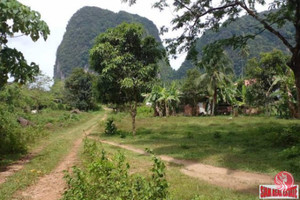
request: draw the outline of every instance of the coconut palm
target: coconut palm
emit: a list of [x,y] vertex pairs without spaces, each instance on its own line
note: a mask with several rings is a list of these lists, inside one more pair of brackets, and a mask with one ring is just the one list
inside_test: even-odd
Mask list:
[[205,72],[195,81],[199,85],[203,85],[206,87],[211,100],[211,115],[215,115],[215,109],[217,101],[218,90],[221,86],[225,86],[231,82],[230,76],[228,75],[233,73],[232,65],[231,61],[223,50],[224,49],[216,49],[212,51],[211,49],[204,49],[202,60],[198,63],[198,66]]

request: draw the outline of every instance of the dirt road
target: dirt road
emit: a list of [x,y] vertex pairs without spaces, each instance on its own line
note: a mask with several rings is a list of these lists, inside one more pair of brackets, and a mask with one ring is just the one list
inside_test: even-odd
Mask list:
[[[19,192],[16,195],[16,199],[33,200],[56,200],[61,199],[63,193],[66,187],[66,183],[64,179],[63,180],[65,170],[70,170],[72,166],[76,165],[78,161],[78,153],[83,139],[86,135],[90,134],[93,129],[98,125],[99,119],[87,130],[77,130],[82,132],[82,136],[74,142],[72,147],[69,151],[67,155],[51,173],[46,175],[42,177],[33,185],[27,188],[25,191]],[[106,119],[106,114],[105,114],[100,121]]]

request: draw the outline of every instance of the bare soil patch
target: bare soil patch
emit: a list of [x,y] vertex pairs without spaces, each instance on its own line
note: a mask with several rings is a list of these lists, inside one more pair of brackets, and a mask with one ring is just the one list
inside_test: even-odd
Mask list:
[[11,176],[20,170],[24,168],[25,164],[29,162],[36,156],[44,149],[46,145],[44,145],[34,150],[17,161],[10,165],[6,167],[0,169],[0,185],[4,183],[7,179],[7,178]]

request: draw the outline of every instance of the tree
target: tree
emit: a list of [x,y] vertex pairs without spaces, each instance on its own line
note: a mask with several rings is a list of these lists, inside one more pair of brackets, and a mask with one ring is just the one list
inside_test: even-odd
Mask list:
[[9,76],[14,77],[14,82],[23,83],[27,82],[29,80],[33,80],[35,75],[39,74],[39,68],[35,63],[27,64],[27,63],[22,53],[15,49],[9,48],[7,44],[9,38],[19,37],[14,34],[20,34],[30,36],[33,41],[37,41],[41,37],[43,37],[45,41],[50,32],[48,27],[46,23],[40,19],[41,17],[39,13],[20,3],[16,0],[0,0],[0,17],[1,21],[0,26],[0,89],[7,83]]
[[[210,29],[217,31],[221,25],[225,26],[229,24],[239,17],[243,12],[252,17],[258,22],[257,31],[255,34],[243,35],[235,36],[216,42],[221,45],[231,45],[236,48],[246,45],[249,39],[253,39],[262,32],[266,30],[273,34],[285,45],[292,55],[287,64],[293,72],[295,76],[295,83],[297,91],[298,117],[299,119],[300,107],[300,25],[300,0],[272,0],[269,6],[269,12],[261,14],[257,13],[257,5],[266,5],[266,0],[225,0],[221,1],[205,0],[196,0],[192,1],[188,0],[173,0],[173,5],[178,13],[172,21],[174,30],[182,29],[183,33],[177,38],[167,40],[169,47],[169,51],[174,54],[178,51],[183,51],[189,49],[192,45],[197,37],[203,33],[206,29]],[[294,27],[294,32],[285,36],[280,32],[280,28],[287,23],[291,23]],[[154,6],[160,9],[170,6],[167,2],[167,0],[157,0]],[[137,0],[121,0],[124,2],[128,2],[133,5]],[[164,27],[161,31],[167,31]],[[223,21],[227,18],[226,22]]]
[[[293,100],[296,95],[292,83],[294,79],[294,77],[291,71],[286,64],[289,59],[289,56],[285,55],[279,50],[274,50],[271,52],[261,53],[259,61],[255,58],[248,61],[246,69],[247,75],[248,80],[252,80],[253,83],[247,87],[247,98],[249,103],[255,106],[262,106],[266,108],[270,113],[270,107],[279,99],[284,98],[287,106],[285,107],[289,107],[291,117],[297,117],[296,107],[293,102]],[[278,98],[279,94],[280,89],[280,98]],[[292,95],[293,92],[295,95]]]
[[94,77],[91,73],[83,71],[85,70],[81,68],[75,68],[70,76],[65,81],[66,99],[67,101],[72,107],[87,111],[90,110],[94,109],[96,107],[94,94],[93,93],[93,87]]
[[206,95],[204,90],[206,90],[198,84],[197,85],[195,80],[199,79],[199,78],[201,74],[199,70],[195,68],[187,71],[187,76],[185,80],[181,89],[182,93],[182,98],[185,104],[189,104],[194,108],[193,111],[193,115],[196,115],[196,110],[198,102],[205,98]]
[[211,97],[211,115],[215,115],[215,110],[217,101],[218,89],[223,86],[231,82],[230,77],[229,79],[228,74],[233,73],[232,64],[230,60],[224,52],[222,48],[218,49],[210,49],[208,48],[204,50],[202,59],[200,63],[198,64],[200,68],[205,70],[205,74],[204,72],[196,81],[199,85],[202,84],[207,84],[207,90]]
[[145,32],[142,26],[137,24],[131,24],[123,23],[115,28],[109,29],[104,33],[99,35],[96,40],[94,47],[90,50],[90,64],[92,69],[99,73],[99,77],[100,81],[103,98],[105,102],[115,103],[119,105],[129,105],[132,119],[132,128],[133,134],[134,136],[136,131],[135,124],[135,120],[137,112],[137,105],[141,100],[141,94],[145,93],[151,89],[153,83],[157,76],[158,70],[157,61],[162,58],[162,50],[159,49],[159,45],[152,36],[146,36]]

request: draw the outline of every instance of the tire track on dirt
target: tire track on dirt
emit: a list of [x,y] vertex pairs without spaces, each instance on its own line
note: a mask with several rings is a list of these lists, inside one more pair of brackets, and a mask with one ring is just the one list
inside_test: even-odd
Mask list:
[[42,145],[44,146],[39,147],[21,158],[17,161],[10,165],[1,169],[0,170],[0,185],[6,182],[6,181],[9,177],[13,175],[17,172],[23,169],[26,164],[28,163],[42,151],[47,145]]
[[[188,176],[193,177],[206,182],[210,184],[234,190],[254,194],[258,194],[258,189],[259,185],[270,185],[274,184],[274,180],[271,176],[264,174],[248,172],[237,170],[232,170],[227,168],[217,167],[196,162],[187,160],[179,159],[174,158],[166,155],[161,155],[157,157],[159,157],[164,161],[169,163],[173,163],[184,166],[180,170],[182,173]],[[100,140],[100,142],[121,148],[140,154],[145,155],[150,155],[143,150],[127,145],[120,144],[113,142],[105,140]]]
[[[44,176],[40,178],[36,184],[29,187],[24,191],[19,193],[21,197],[18,197],[18,199],[45,200],[57,200],[61,198],[63,193],[66,188],[66,183],[64,179],[63,180],[65,170],[69,171],[71,167],[75,165],[78,161],[78,153],[84,137],[91,133],[91,132],[97,125],[96,123],[86,131],[82,131],[85,133],[81,137],[74,142],[72,147],[68,154],[51,173]],[[102,122],[106,117],[106,113],[101,120]]]

